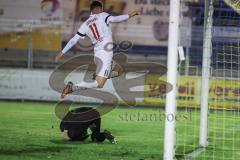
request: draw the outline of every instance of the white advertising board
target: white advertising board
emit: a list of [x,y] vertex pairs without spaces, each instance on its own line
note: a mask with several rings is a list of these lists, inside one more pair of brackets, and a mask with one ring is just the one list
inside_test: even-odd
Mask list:
[[[49,78],[53,71],[54,70],[42,70],[8,69],[0,69],[0,99],[25,100],[49,101],[60,101],[60,93],[53,90],[50,86],[49,82]],[[102,101],[98,99],[88,97],[76,96],[68,96],[67,99],[73,100],[76,102],[97,103],[101,103]],[[69,81],[76,83],[83,81],[84,73],[80,72],[76,72],[71,74],[66,78],[65,83]],[[112,94],[119,98],[110,80],[106,84],[102,90]],[[135,87],[134,90],[138,91],[140,90],[144,90],[144,87]],[[128,78],[136,77],[136,75],[130,74]],[[144,96],[142,99],[136,99],[139,101],[143,101]],[[124,92],[129,93],[126,91],[119,91]],[[144,85],[144,79],[143,82]]]

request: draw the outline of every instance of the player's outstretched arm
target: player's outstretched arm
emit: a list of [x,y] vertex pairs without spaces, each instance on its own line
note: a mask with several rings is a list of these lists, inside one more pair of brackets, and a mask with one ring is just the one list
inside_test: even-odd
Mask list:
[[140,9],[136,10],[132,12],[129,13],[129,14],[117,16],[110,16],[110,15],[106,18],[106,22],[107,24],[112,23],[117,23],[122,22],[128,20],[128,19],[138,15],[140,15],[140,10],[138,10]]
[[55,59],[55,62],[59,62],[63,56],[65,54],[78,42],[81,38],[77,33],[67,44],[62,51],[58,53]]

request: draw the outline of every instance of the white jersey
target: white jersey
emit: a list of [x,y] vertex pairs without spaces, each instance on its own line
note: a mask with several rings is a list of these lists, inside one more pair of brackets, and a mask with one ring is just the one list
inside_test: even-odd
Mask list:
[[94,61],[97,66],[97,73],[96,73],[98,76],[108,78],[110,73],[111,73],[112,63],[113,53],[112,51],[108,51],[104,48],[107,47],[109,50],[108,44],[112,44],[113,42],[112,38],[111,23],[117,23],[122,22],[128,19],[129,19],[129,15],[113,16],[110,15],[104,12],[97,14],[93,14],[82,24],[77,33],[67,44],[62,51],[62,55],[68,52],[80,39],[84,39],[87,35],[89,37],[94,45],[94,54],[95,58]]
[[[112,44],[113,41],[112,38],[111,23],[117,23],[122,22],[128,19],[129,19],[129,15],[113,16],[112,16],[107,13],[103,12],[98,14],[93,14],[82,24],[77,33],[67,44],[62,51],[62,54],[64,54],[68,52],[80,39],[84,39],[87,35],[89,37],[94,45],[94,49],[95,53],[98,51],[104,50],[104,49],[108,44]],[[108,48],[109,50],[109,45]]]
[[94,45],[94,51],[104,50],[104,47],[108,44],[113,42],[112,36],[111,25],[108,20],[108,19],[110,16],[108,13],[104,12],[103,12],[99,14],[92,14],[81,26],[78,31],[78,34],[83,37],[88,36],[91,40]]

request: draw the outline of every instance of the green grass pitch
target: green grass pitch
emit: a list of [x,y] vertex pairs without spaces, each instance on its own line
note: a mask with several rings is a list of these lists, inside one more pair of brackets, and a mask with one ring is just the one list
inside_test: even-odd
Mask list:
[[[108,142],[104,142],[103,144],[96,144],[89,141],[83,142],[66,142],[62,140],[62,136],[59,130],[59,124],[60,120],[54,115],[54,104],[36,103],[4,102],[0,102],[0,159],[3,160],[64,160],[97,160],[158,160],[163,158],[163,146],[164,122],[161,118],[157,120],[149,116],[160,113],[164,113],[164,110],[155,109],[131,108],[119,108],[114,110],[102,118],[102,129],[108,129],[117,137],[118,143],[117,145],[113,145]],[[199,112],[181,111],[178,112],[184,116],[179,118],[185,123],[177,123],[177,146],[176,150],[178,157],[183,159],[182,153],[183,154],[194,150],[198,142],[198,138],[192,135],[197,135],[198,131],[199,116]],[[239,152],[235,151],[223,152],[222,141],[215,141],[208,149],[195,159],[210,159],[215,156],[225,157],[230,156],[234,158],[239,157]],[[224,141],[225,149],[231,150],[233,144],[230,142]],[[211,136],[216,135],[222,136],[222,133],[214,131]],[[240,146],[239,140],[234,143],[236,148]],[[236,132],[240,130],[239,124],[236,130]],[[132,115],[132,120],[130,119],[130,115]]]

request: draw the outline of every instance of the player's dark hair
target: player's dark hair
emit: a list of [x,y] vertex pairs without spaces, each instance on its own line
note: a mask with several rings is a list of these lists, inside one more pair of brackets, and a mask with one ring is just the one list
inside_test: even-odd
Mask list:
[[91,11],[96,8],[103,8],[103,4],[101,2],[97,1],[93,1],[90,5],[90,9]]

